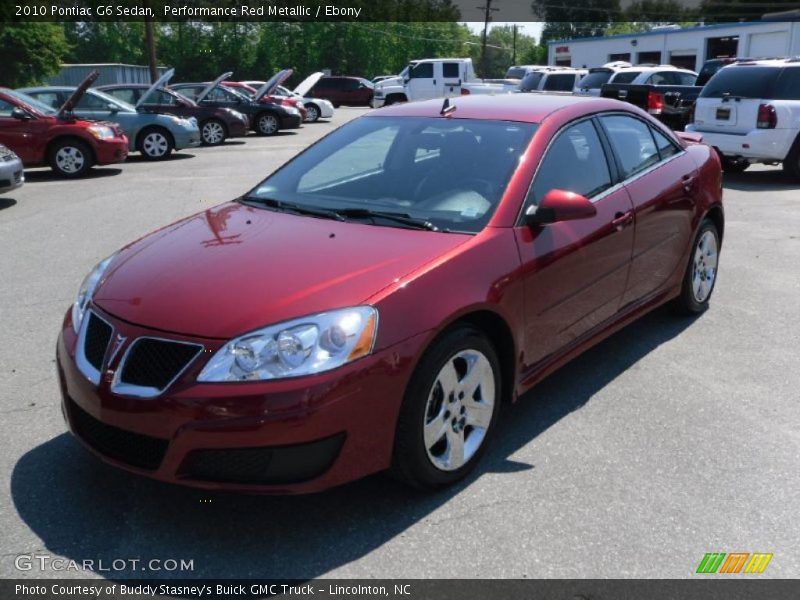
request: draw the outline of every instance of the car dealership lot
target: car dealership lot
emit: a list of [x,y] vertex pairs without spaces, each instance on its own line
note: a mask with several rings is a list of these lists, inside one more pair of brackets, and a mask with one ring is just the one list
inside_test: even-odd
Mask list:
[[[54,345],[61,319],[82,278],[97,261],[148,231],[238,195],[307,144],[364,110],[338,109],[331,124],[319,123],[273,137],[230,141],[222,147],[180,151],[173,160],[150,164],[139,159],[100,169],[86,180],[62,181],[43,169],[28,171],[25,187],[0,197],[0,291],[4,331],[0,348],[0,395],[6,444],[0,463],[8,481],[0,505],[0,526],[4,532],[2,576],[78,576],[82,573],[15,569],[15,556],[30,553],[105,563],[128,558],[194,560],[193,572],[147,572],[146,576],[239,577],[690,577],[706,552],[773,552],[766,576],[800,577],[800,527],[795,518],[800,499],[800,393],[798,299],[800,291],[800,187],[774,168],[753,167],[744,174],[725,178],[726,228],[718,283],[711,310],[696,320],[679,319],[662,309],[627,328],[551,376],[518,404],[504,409],[498,434],[475,475],[454,489],[432,495],[417,494],[380,476],[314,496],[287,498],[213,494],[163,485],[101,465],[64,432],[54,368]],[[209,245],[226,236],[223,227],[209,231]],[[127,570],[113,576],[143,574]]]

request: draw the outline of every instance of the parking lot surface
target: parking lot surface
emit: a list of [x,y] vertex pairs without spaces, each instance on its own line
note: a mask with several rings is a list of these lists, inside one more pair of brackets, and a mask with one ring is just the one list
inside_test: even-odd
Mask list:
[[763,576],[800,578],[800,401],[800,311],[800,187],[775,168],[757,167],[725,179],[726,225],[718,282],[710,311],[696,319],[682,319],[662,309],[631,325],[554,374],[515,405],[505,406],[494,442],[473,476],[457,487],[434,495],[416,493],[380,475],[318,495],[291,498],[214,494],[165,485],[117,471],[93,458],[66,433],[60,410],[54,362],[55,341],[63,315],[89,268],[120,246],[156,228],[239,195],[307,145],[364,110],[342,108],[331,122],[307,125],[297,132],[228,141],[223,147],[182,151],[169,161],[150,163],[134,157],[124,164],[98,168],[88,179],[63,182],[44,169],[28,170],[26,186],[0,198],[0,336],[0,404],[5,442],[0,462],[5,487],[0,491],[1,573],[3,577],[83,577],[82,571],[16,570],[17,555],[32,554],[106,563],[129,558],[193,560],[193,572],[123,570],[95,574],[100,577],[601,577],[692,577],[705,552],[769,552],[775,555]]

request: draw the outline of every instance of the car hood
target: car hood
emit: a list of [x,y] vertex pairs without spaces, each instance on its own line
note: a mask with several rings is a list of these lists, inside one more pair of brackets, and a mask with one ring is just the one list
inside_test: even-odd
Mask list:
[[77,86],[71,95],[57,111],[57,115],[60,117],[68,113],[72,112],[89,87],[96,81],[99,76],[99,71],[95,70],[92,70],[81,83],[79,86]]
[[174,76],[175,69],[171,68],[160,77],[143,93],[138,101],[135,105],[136,109],[144,104],[144,100],[148,98],[156,89],[167,86],[169,81]]
[[383,79],[374,85],[375,89],[380,89],[397,86],[403,86],[403,78],[399,76]]
[[260,87],[253,95],[253,100],[257,102],[266,96],[272,95],[277,87],[280,85],[293,74],[293,69],[283,69],[277,73]]
[[302,97],[306,96],[309,92],[324,74],[323,72],[315,72],[310,75],[301,82],[294,88],[293,92],[298,95]]
[[313,313],[361,304],[385,287],[472,238],[472,236],[387,227],[293,215],[252,207],[233,202],[204,211],[149,235],[123,249],[113,261],[93,300],[98,307],[121,319],[154,329],[211,338],[227,339],[262,326]]

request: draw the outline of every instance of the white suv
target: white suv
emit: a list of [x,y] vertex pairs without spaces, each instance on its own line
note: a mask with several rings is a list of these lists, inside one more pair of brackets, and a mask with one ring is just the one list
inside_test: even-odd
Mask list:
[[724,169],[729,172],[741,172],[752,163],[783,164],[784,169],[794,177],[800,178],[800,58],[741,61],[722,67],[705,85],[696,102],[694,121],[685,129],[702,134],[704,143],[716,148],[721,155]]
[[601,96],[601,86],[607,83],[624,84],[648,84],[693,85],[697,76],[697,72],[668,65],[638,65],[634,66],[624,62],[608,63],[601,67],[589,69],[588,74],[579,81],[575,87],[574,93],[580,95]]
[[579,69],[555,66],[553,67],[541,67],[534,70],[530,70],[524,77],[519,85],[518,91],[523,92],[557,92],[572,93],[575,86],[588,72],[586,69]]

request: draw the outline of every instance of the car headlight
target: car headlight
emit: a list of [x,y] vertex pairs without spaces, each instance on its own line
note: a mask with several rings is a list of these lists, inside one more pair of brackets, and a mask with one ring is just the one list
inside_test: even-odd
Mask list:
[[377,330],[378,312],[368,305],[334,310],[273,325],[241,336],[230,341],[211,358],[198,377],[198,382],[215,382],[269,380],[316,374],[336,368],[370,354],[373,348]]
[[88,127],[89,133],[94,137],[101,140],[114,138],[114,131],[110,127],[101,125],[92,125]]
[[96,265],[83,281],[79,289],[77,297],[72,308],[72,323],[74,331],[78,332],[88,304],[103,277],[108,266],[116,254],[113,254]]

